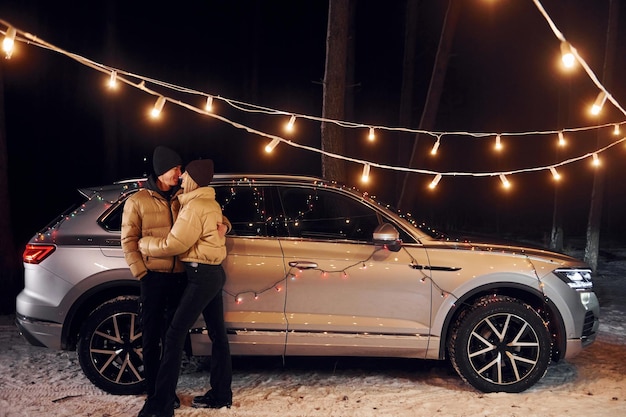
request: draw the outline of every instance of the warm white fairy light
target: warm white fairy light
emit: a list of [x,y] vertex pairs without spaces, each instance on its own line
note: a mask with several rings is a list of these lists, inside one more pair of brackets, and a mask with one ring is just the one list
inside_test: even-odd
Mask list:
[[597,115],[600,113],[605,102],[607,97],[605,92],[601,90],[598,94],[594,103],[592,106],[590,111],[592,115]]
[[507,189],[511,187],[511,185],[507,178],[506,178],[505,174],[499,174],[499,177],[501,181],[504,188]]
[[163,108],[165,104],[166,100],[164,96],[159,96],[152,110],[151,111],[151,116],[154,118],[158,118],[160,115]]
[[113,70],[114,71],[111,71],[110,77],[108,83],[108,87],[112,89],[115,89],[117,86],[117,71]]
[[367,183],[369,182],[370,166],[369,164],[364,164],[362,173],[361,180],[363,183]]
[[561,175],[558,172],[555,167],[550,167],[550,170],[554,179],[555,180],[557,181],[561,179]]
[[290,118],[290,119],[285,128],[287,132],[292,132],[294,128],[294,125],[296,120],[296,116],[294,115],[293,114]]
[[213,96],[209,95],[207,98],[205,106],[205,110],[209,112],[211,112],[213,108]]
[[442,177],[442,174],[437,174],[433,179],[429,185],[428,187],[431,189],[432,189],[436,188]]
[[440,139],[438,138],[436,142],[434,144],[431,150],[431,155],[436,155],[439,147],[440,145]]
[[276,138],[274,138],[270,143],[266,145],[265,150],[265,152],[270,153],[273,151],[280,142],[280,140]]
[[594,167],[599,167],[601,164],[601,162],[597,153],[593,153],[592,155],[593,161],[592,159],[592,163]]
[[502,147],[501,136],[499,133],[497,136],[496,134],[494,149],[497,151],[501,151],[503,146]]
[[564,137],[564,133],[561,131],[559,131],[558,134],[558,145],[562,147],[563,147],[566,145],[566,141]]
[[375,139],[375,132],[373,127],[370,127],[369,129],[368,140],[370,141],[374,141]]
[[614,127],[613,134],[617,136],[618,135],[620,134],[620,126],[619,124],[615,124]]
[[16,33],[16,28],[11,26],[7,28],[4,39],[2,45],[3,50],[7,59],[10,59],[14,50],[15,41]]
[[562,41],[560,47],[562,56],[561,58],[564,66],[569,69],[573,67],[575,63],[576,59],[572,51],[572,48],[568,41]]

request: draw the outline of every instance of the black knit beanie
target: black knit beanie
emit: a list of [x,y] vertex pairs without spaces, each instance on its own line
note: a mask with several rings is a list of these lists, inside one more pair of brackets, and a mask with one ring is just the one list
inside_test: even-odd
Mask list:
[[210,184],[213,178],[214,170],[214,165],[211,159],[192,160],[186,167],[185,170],[187,173],[197,184],[200,187],[206,186]]
[[155,148],[153,155],[153,168],[156,176],[160,176],[169,170],[177,166],[182,166],[182,160],[178,153],[167,147],[163,146],[159,146]]

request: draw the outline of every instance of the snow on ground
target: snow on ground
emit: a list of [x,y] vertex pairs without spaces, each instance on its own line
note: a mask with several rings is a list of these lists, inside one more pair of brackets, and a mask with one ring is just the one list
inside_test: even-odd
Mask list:
[[[234,358],[233,405],[231,409],[201,410],[190,407],[192,397],[207,390],[209,377],[206,371],[206,358],[193,358],[186,362],[179,381],[178,392],[183,405],[176,413],[176,417],[196,416],[253,417],[277,416],[300,417],[466,416],[601,416],[626,415],[626,316],[626,253],[613,255],[602,265],[594,285],[602,306],[600,333],[596,342],[573,360],[552,365],[540,383],[521,394],[484,394],[476,391],[462,381],[446,362],[396,359],[315,358],[288,359],[284,365],[280,358]],[[136,416],[144,401],[144,396],[112,396],[93,386],[81,372],[75,352],[63,352],[31,346],[19,336],[11,316],[0,316],[0,417],[63,416],[116,417]]]

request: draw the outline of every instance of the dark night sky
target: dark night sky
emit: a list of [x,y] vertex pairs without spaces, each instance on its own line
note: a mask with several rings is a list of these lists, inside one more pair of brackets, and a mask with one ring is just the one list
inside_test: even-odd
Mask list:
[[[2,60],[10,185],[16,242],[19,246],[74,200],[77,188],[141,175],[147,169],[142,160],[159,143],[177,148],[186,160],[202,157],[214,158],[217,172],[278,172],[320,175],[320,155],[280,145],[270,158],[261,151],[267,140],[170,104],[166,106],[163,120],[155,123],[147,119],[145,110],[155,99],[127,85],[113,95],[103,88],[104,75],[51,51],[23,44],[10,61]],[[141,75],[204,92],[275,109],[316,116],[321,116],[321,81],[324,77],[327,1],[179,1],[166,7],[140,1],[48,1],[2,0],[0,18],[59,47],[101,63]],[[557,129],[623,121],[625,116],[611,108],[598,121],[587,118],[585,108],[598,92],[582,70],[566,76],[555,69],[560,45],[531,0],[464,0],[435,129],[443,131],[515,132]],[[545,172],[513,176],[514,190],[502,192],[497,179],[445,177],[434,194],[425,190],[430,177],[421,175],[410,184],[419,189],[414,215],[439,226],[492,231],[550,233],[555,188]],[[357,2],[355,21],[355,113],[351,122],[398,127],[404,28],[404,1],[362,1]],[[553,139],[540,136],[507,139],[507,152],[496,159],[491,151],[492,139],[445,137],[436,160],[427,156],[433,140],[422,140],[421,168],[443,171],[486,172],[546,165],[597,149],[598,137],[594,131],[571,136],[571,147],[557,154]],[[566,37],[572,42],[594,71],[601,77],[609,0],[545,0],[541,2]],[[414,117],[411,127],[416,129],[425,98],[445,8],[442,0],[424,0],[420,14]],[[584,235],[593,174],[585,160],[560,169],[566,179],[559,185],[559,198],[566,212],[566,235]],[[626,178],[624,146],[602,155],[608,177],[603,222],[605,236],[618,237],[626,228],[621,216],[626,202],[620,187]],[[413,138],[382,131],[374,145],[367,144],[362,131],[349,143],[349,156],[395,166],[398,141]],[[620,78],[626,64],[626,11],[623,7],[615,65],[615,84],[606,86],[617,100],[626,103],[626,93]],[[281,118],[243,114],[218,103],[217,112],[269,133],[280,134]],[[396,173],[372,170],[373,184],[359,187],[394,203]],[[105,126],[115,126],[115,135],[121,143],[118,161],[106,160],[103,142]],[[319,123],[300,123],[296,141],[319,148]],[[348,183],[356,186],[361,166],[351,165]],[[104,167],[116,162],[113,179]]]

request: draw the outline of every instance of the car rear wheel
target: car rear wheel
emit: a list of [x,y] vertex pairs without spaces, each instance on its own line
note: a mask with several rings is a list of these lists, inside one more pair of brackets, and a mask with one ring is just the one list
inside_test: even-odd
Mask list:
[[482,298],[460,316],[453,327],[448,347],[451,361],[454,367],[464,380],[480,391],[487,392],[522,392],[542,378],[548,368],[551,358],[551,338],[545,322],[531,306],[514,298],[496,295]]
[[90,381],[103,390],[112,394],[138,394],[144,392],[145,384],[143,373],[142,335],[138,315],[138,301],[136,297],[119,297],[101,305],[87,318],[80,331],[80,335],[77,347],[78,358],[83,371]]

